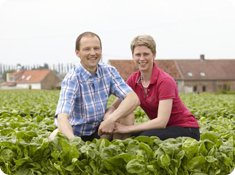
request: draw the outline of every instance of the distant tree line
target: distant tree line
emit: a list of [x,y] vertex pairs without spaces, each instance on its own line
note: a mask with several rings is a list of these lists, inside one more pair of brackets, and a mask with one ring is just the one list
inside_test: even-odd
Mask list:
[[59,74],[67,73],[70,69],[76,65],[73,63],[62,63],[52,64],[50,65],[46,63],[45,62],[43,66],[41,66],[38,64],[29,64],[25,65],[17,64],[6,64],[0,63],[0,75],[5,75],[6,73],[10,73],[19,70],[27,70],[44,69],[50,69],[54,71]]

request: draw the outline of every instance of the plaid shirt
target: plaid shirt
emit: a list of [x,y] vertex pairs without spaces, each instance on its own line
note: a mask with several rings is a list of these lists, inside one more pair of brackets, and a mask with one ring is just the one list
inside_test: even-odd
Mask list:
[[108,97],[112,94],[118,97],[122,101],[127,93],[133,91],[125,82],[120,76],[116,69],[111,66],[99,63],[97,67],[96,73],[92,76],[81,64],[68,72],[61,85],[61,89],[60,96],[57,107],[56,112],[55,125],[57,125],[57,115],[60,113],[64,113],[69,114],[69,121],[73,129],[75,135],[80,136],[88,136],[94,133],[97,129],[103,119],[108,100]]

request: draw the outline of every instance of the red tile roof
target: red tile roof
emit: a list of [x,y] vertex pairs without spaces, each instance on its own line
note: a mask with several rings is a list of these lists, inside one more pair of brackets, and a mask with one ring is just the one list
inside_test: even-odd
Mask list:
[[[131,73],[138,71],[138,68],[135,67],[133,60],[109,60],[109,64],[115,67],[118,71],[121,77],[125,80],[131,75]],[[174,60],[155,60],[156,63],[159,68],[163,70],[169,74],[175,79],[181,79],[181,77]]]
[[[51,70],[47,69],[44,69],[40,70],[33,70],[23,71],[19,77],[17,78],[15,82],[18,83],[38,83],[42,81],[47,75]],[[16,72],[15,72],[11,74],[10,75],[10,76],[15,75],[16,75]]]
[[[160,68],[169,74],[176,80],[235,80],[235,59],[223,59],[211,60],[193,59],[195,60],[190,59],[186,59],[182,60],[178,59],[172,60],[162,60],[156,59],[155,61],[158,67]],[[130,74],[139,69],[135,68],[133,60],[109,60],[109,64],[117,68],[118,71],[122,77],[122,78],[126,80],[130,75]],[[188,73],[192,73],[192,76],[189,76]]]
[[17,71],[10,74],[10,76],[16,76],[21,74],[25,71],[22,70],[21,71]]
[[0,85],[2,86],[15,86],[17,84],[14,82],[5,82]]

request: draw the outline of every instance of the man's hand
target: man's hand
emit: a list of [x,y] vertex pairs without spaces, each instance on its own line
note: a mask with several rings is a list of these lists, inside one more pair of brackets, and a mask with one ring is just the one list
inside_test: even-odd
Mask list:
[[111,118],[109,118],[107,119],[102,122],[101,123],[98,130],[98,135],[101,135],[99,136],[106,134],[112,134],[115,126],[115,121]]

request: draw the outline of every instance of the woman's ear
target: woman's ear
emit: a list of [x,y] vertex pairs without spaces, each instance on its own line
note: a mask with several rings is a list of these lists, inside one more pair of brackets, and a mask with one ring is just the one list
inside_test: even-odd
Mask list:
[[157,53],[153,54],[153,61],[156,57],[156,54]]

